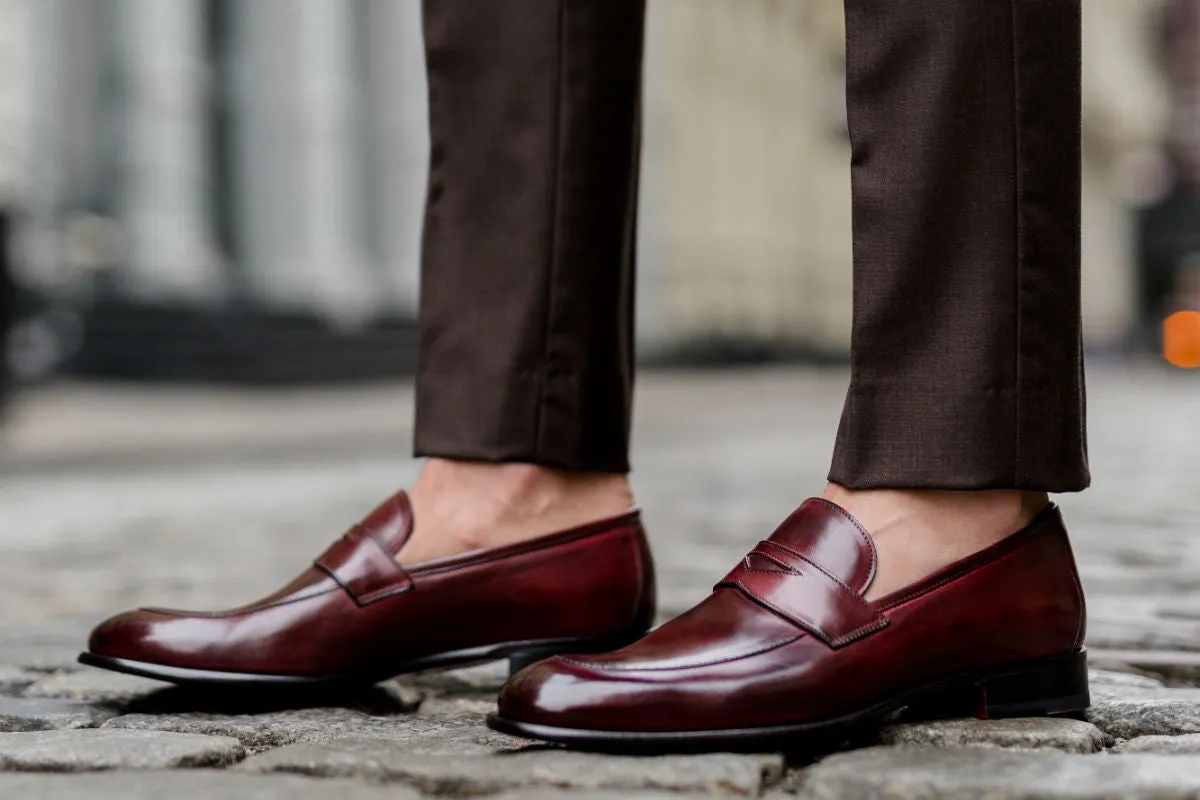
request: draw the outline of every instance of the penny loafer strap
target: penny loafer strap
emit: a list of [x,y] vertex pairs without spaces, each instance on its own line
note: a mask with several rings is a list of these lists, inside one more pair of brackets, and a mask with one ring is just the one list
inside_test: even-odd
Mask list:
[[372,534],[360,525],[356,525],[314,562],[315,566],[328,574],[361,606],[409,591],[413,585],[412,579],[407,572]]
[[762,542],[715,587],[733,588],[834,648],[840,648],[888,626],[890,621],[841,580],[807,558],[770,542]]

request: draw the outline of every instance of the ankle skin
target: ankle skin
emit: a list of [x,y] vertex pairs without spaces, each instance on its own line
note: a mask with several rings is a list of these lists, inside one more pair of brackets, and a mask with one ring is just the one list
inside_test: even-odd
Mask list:
[[431,458],[410,492],[415,522],[412,536],[398,555],[400,561],[407,564],[524,541],[624,513],[635,505],[627,476],[621,474],[568,472],[525,463],[485,463]]
[[1050,503],[1046,493],[1014,490],[962,491],[873,489],[854,490],[830,483],[822,496],[842,507],[859,521],[871,536],[879,553],[879,571],[866,596],[868,600],[876,599],[921,579],[941,568],[987,548],[1028,525]]

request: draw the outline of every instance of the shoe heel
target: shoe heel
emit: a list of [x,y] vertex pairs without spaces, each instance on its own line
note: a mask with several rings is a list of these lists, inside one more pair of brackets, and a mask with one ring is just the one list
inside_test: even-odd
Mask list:
[[1014,669],[987,676],[980,685],[980,704],[976,716],[983,719],[994,719],[1010,717],[1061,716],[1078,715],[1089,707],[1090,703],[1086,651],[1082,649],[1068,655],[1038,660]]

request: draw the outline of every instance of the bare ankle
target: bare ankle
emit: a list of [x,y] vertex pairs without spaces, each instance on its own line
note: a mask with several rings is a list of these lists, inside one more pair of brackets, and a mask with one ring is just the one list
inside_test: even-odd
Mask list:
[[568,498],[611,498],[627,507],[632,506],[632,493],[627,476],[619,474],[575,472],[554,469],[534,464],[513,462],[493,463],[438,459],[429,459],[411,492],[414,496],[447,497],[469,494],[475,504],[490,506],[497,515],[535,515],[545,513]]
[[879,572],[867,595],[867,599],[875,599],[896,590],[962,558],[989,547],[1029,524],[1050,503],[1046,493],[1014,490],[964,491],[904,490],[853,490],[831,483],[822,496],[843,507],[860,522],[871,536],[879,553]]
[[919,515],[934,515],[976,520],[986,518],[1003,527],[1017,526],[1014,531],[1032,521],[1050,503],[1046,493],[1017,490],[926,490],[884,489],[854,490],[830,482],[823,493],[823,497],[851,511],[868,530],[887,528],[893,521]]
[[413,535],[398,557],[407,563],[469,550],[513,543],[622,513],[633,507],[633,496],[627,476],[619,474],[569,472],[526,463],[489,463],[430,458],[410,492],[416,520]]

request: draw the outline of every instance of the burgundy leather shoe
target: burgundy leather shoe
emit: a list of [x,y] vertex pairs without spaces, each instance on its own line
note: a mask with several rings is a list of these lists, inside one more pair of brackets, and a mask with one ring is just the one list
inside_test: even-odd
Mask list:
[[552,658],[527,668],[507,682],[489,726],[501,732],[597,749],[692,750],[777,748],[862,724],[880,721],[905,708],[939,708],[990,717],[1077,714],[1089,705],[1084,639],[1085,609],[1074,561],[1059,511],[1051,505],[1026,529],[909,587],[870,603],[862,598],[875,575],[876,553],[872,540],[847,512],[826,500],[810,499],[727,575],[704,602],[628,647],[605,655]]
[[310,568],[282,590],[250,606],[213,614],[147,608],[118,615],[98,626],[79,661],[95,666],[178,683],[332,685],[373,683],[398,674],[431,668],[508,658],[515,669],[559,652],[598,652],[633,642],[649,628],[655,611],[654,573],[650,554],[638,511],[526,542],[403,567],[393,558],[411,533],[413,517],[407,496],[402,492],[385,503],[321,555]]

